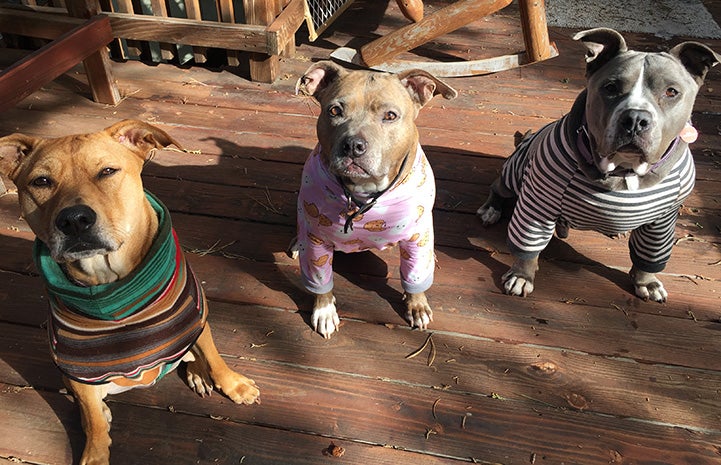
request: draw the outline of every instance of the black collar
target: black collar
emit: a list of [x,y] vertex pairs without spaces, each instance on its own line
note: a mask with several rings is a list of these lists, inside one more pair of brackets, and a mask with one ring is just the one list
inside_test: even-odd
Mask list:
[[[346,219],[343,230],[346,235],[349,229],[353,231],[353,221],[354,219],[370,210],[376,203],[379,198],[397,184],[402,173],[410,156],[410,151],[404,158],[400,168],[397,174],[391,183],[384,189],[368,196],[368,200],[365,202],[361,202],[354,198],[352,194],[340,178],[338,180],[342,187],[347,200],[347,207]],[[349,213],[353,208],[354,204],[357,208],[353,213]]]

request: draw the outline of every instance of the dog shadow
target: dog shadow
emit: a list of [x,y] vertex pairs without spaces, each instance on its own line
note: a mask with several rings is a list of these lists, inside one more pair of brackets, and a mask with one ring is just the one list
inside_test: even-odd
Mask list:
[[[29,402],[24,411],[45,411],[46,407],[29,398],[36,394],[56,416],[68,439],[69,452],[68,463],[79,463],[85,443],[84,434],[81,427],[79,410],[70,396],[66,395],[60,372],[52,362],[46,329],[48,316],[47,301],[44,297],[44,289],[40,279],[20,272],[33,269],[31,256],[32,240],[0,234],[0,248],[3,252],[4,267],[13,268],[19,271],[1,273],[5,276],[0,282],[0,297],[3,303],[0,307],[0,320],[10,333],[4,339],[5,343],[0,345],[0,372],[6,388],[5,392],[13,392],[11,386],[16,386],[18,390],[28,392],[12,402]],[[63,457],[55,457],[59,461],[64,461]],[[15,187],[8,183],[8,188]],[[13,205],[12,213],[16,211]],[[17,213],[19,218],[19,207]]]

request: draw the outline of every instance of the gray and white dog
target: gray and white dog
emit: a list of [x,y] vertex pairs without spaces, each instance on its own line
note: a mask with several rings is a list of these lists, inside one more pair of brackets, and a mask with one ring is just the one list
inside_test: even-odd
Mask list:
[[569,228],[593,230],[613,236],[630,232],[629,245],[632,264],[630,275],[638,297],[663,303],[669,295],[655,274],[662,271],[670,257],[679,207],[693,189],[695,174],[693,159],[687,144],[695,140],[697,134],[690,121],[695,98],[707,72],[721,57],[704,45],[696,42],[683,42],[667,52],[651,53],[629,50],[623,37],[612,29],[598,28],[577,33],[573,39],[582,41],[586,48],[586,88],[577,98],[569,114],[520,140],[514,152],[504,164],[500,177],[492,185],[489,197],[477,213],[485,226],[499,221],[504,199],[518,198],[508,228],[508,245],[516,261],[502,277],[505,293],[524,297],[533,291],[539,253],[546,247],[554,232],[561,238],[567,237]]

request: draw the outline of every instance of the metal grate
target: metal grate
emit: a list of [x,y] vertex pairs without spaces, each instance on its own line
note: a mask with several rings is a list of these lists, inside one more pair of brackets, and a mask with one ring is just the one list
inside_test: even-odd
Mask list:
[[309,40],[314,41],[354,0],[306,0],[305,5],[306,21],[309,31]]

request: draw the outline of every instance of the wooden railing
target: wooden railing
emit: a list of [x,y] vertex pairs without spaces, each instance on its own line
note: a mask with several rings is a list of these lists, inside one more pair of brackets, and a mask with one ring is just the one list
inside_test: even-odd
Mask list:
[[[279,55],[295,53],[294,35],[305,19],[305,2],[301,0],[242,0],[242,11],[235,11],[233,0],[163,0],[93,0],[50,0],[49,5],[39,6],[35,0],[22,0],[22,5],[14,5],[0,0],[0,32],[16,34],[47,39],[54,39],[80,25],[95,14],[109,18],[113,38],[110,49],[113,59],[141,58],[147,60],[170,60],[180,63],[190,60],[200,63],[207,61],[209,49],[218,49],[224,52],[230,65],[238,65],[238,51],[249,52],[251,80],[273,82],[278,74]],[[186,17],[176,17],[180,11]]]

